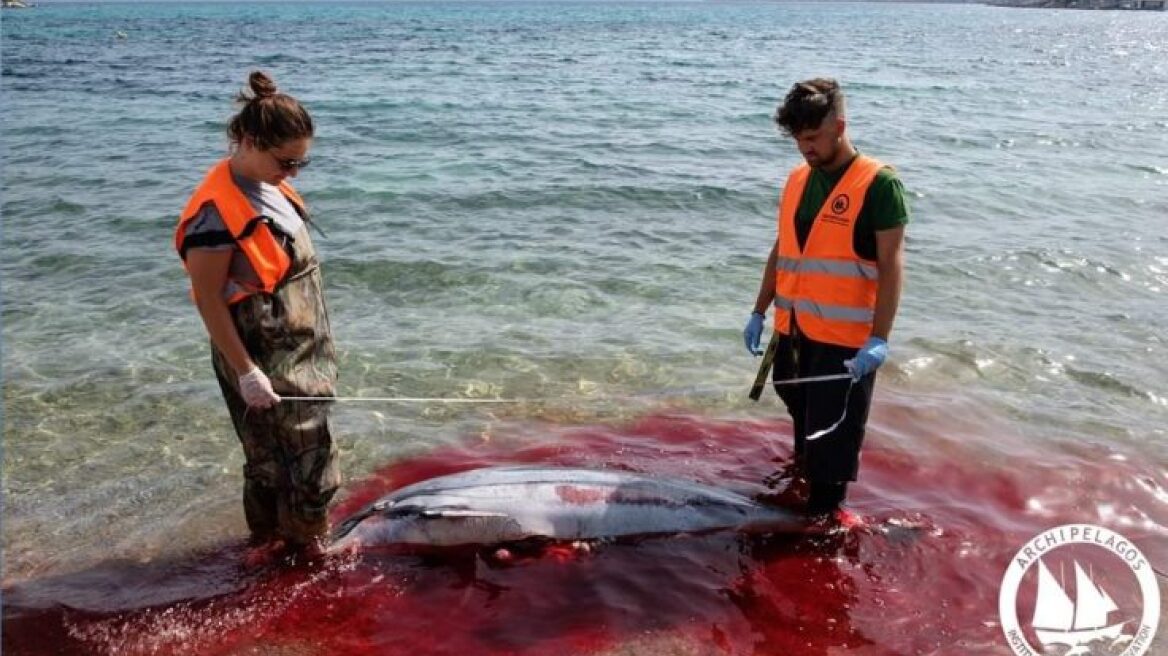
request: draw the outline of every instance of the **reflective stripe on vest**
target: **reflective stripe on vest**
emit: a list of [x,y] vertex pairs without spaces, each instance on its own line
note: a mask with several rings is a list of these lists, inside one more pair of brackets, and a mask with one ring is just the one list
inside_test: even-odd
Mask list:
[[858,257],[853,247],[855,227],[868,189],[883,163],[859,154],[829,195],[815,217],[804,248],[799,248],[795,219],[811,170],[805,163],[792,170],[785,186],[778,214],[779,248],[776,269],[775,331],[789,335],[793,313],[797,319],[801,332],[813,340],[825,343],[858,348],[869,338],[873,324],[878,278],[877,263]]
[[[255,208],[233,180],[228,159],[223,159],[212,167],[201,184],[197,187],[180,216],[175,235],[175,246],[186,268],[186,249],[184,242],[186,226],[207,202],[212,202],[242,253],[246,256],[260,281],[263,292],[270,293],[286,277],[292,261],[264,217],[256,214]],[[305,203],[287,181],[282,181],[278,188],[302,216],[307,216]],[[241,291],[229,298],[228,303],[235,303],[251,295]]]
[[842,306],[822,305],[806,299],[791,301],[785,298],[776,298],[773,304],[775,308],[788,311],[793,307],[798,313],[809,313],[819,317],[845,322],[856,322],[871,323],[874,318],[874,311],[864,309]]
[[778,271],[820,273],[846,277],[857,277],[872,280],[878,280],[878,268],[874,265],[862,261],[850,262],[803,257],[798,259],[786,258],[779,258],[776,269]]

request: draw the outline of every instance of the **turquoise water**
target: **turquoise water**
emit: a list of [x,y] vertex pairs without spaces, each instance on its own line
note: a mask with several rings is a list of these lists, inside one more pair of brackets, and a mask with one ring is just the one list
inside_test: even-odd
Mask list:
[[51,4],[3,14],[3,190],[4,562],[7,581],[64,571],[104,558],[178,552],[244,533],[238,503],[241,456],[212,376],[206,342],[170,242],[177,213],[207,166],[224,153],[231,98],[253,68],[263,68],[311,110],[319,128],[311,165],[296,181],[328,236],[319,239],[346,395],[506,397],[527,402],[494,408],[427,405],[346,405],[334,413],[346,469],[353,478],[397,458],[468,439],[489,441],[504,426],[620,422],[668,409],[716,417],[777,417],[774,399],[757,406],[744,398],[756,366],[740,340],[771,240],[779,185],[799,154],[773,128],[769,115],[792,81],[819,74],[839,77],[850,97],[850,129],[860,149],[896,165],[911,194],[907,287],[876,401],[885,408],[931,408],[910,430],[878,410],[873,419],[885,442],[911,452],[958,423],[989,459],[1007,460],[1017,443],[1060,451],[1070,444],[1111,447],[1149,465],[1159,504],[1167,503],[1168,337],[1168,13],[1020,11],[971,5],[808,3],[483,3],[221,4]]

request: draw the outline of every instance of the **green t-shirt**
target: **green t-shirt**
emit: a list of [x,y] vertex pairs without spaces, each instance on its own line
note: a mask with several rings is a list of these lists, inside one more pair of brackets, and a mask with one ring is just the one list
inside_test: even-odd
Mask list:
[[[906,225],[911,221],[903,184],[891,167],[885,167],[879,171],[866,193],[854,233],[854,249],[861,258],[877,261],[876,232]],[[837,183],[842,178],[848,167],[843,167],[832,174],[816,167],[811,170],[796,216],[796,228],[800,249],[804,248],[815,217]]]

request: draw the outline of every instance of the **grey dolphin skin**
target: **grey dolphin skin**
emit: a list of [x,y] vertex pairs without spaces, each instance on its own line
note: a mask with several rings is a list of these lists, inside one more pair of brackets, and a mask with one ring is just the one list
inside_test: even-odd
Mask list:
[[334,533],[334,549],[395,546],[434,547],[501,544],[538,538],[569,541],[731,530],[758,532],[801,532],[807,521],[799,514],[764,505],[738,494],[695,482],[615,471],[528,466],[482,468],[426,480],[400,489],[384,497],[340,524]]

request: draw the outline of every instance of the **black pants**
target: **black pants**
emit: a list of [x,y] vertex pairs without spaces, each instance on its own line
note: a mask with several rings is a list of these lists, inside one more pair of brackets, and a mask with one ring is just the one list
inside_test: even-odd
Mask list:
[[[794,452],[813,490],[836,486],[841,488],[857,477],[861,448],[876,376],[872,372],[855,383],[850,379],[790,385],[776,385],[776,391],[787,407],[794,424]],[[816,342],[802,335],[795,324],[790,335],[780,335],[773,367],[773,379],[777,381],[794,378],[847,373],[843,361],[854,357],[858,349]],[[834,425],[844,414],[846,402],[846,418],[833,430],[813,440],[807,437]]]

